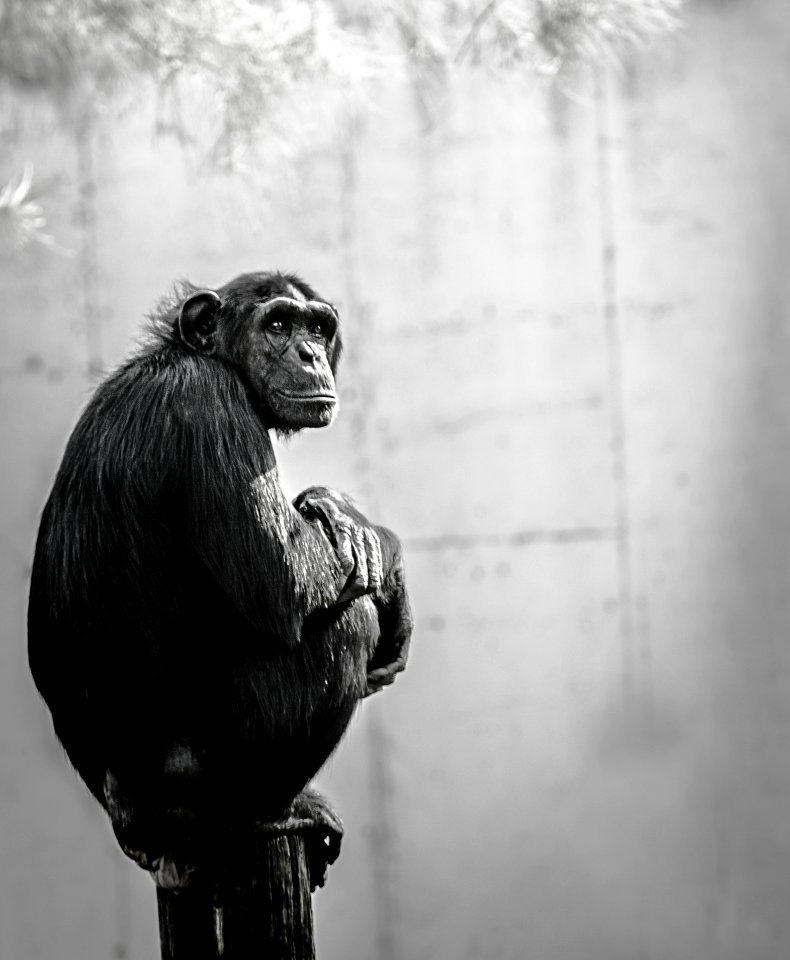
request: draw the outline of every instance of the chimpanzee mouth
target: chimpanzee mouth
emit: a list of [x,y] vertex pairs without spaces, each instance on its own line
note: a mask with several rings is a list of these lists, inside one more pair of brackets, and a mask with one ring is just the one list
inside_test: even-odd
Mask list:
[[330,403],[335,404],[337,401],[336,395],[317,392],[315,393],[300,393],[281,390],[277,390],[276,393],[290,401],[306,401]]

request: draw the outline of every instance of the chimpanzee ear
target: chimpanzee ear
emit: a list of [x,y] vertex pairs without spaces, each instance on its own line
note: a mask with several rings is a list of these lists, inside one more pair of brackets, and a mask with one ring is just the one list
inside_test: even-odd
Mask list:
[[341,338],[340,331],[338,330],[333,339],[330,349],[328,358],[333,375],[336,376],[339,363],[343,348],[343,342]]
[[178,320],[179,333],[184,344],[200,353],[211,354],[215,347],[215,337],[217,325],[217,313],[222,304],[221,300],[216,292],[209,290],[203,290],[194,294],[184,301],[181,307]]

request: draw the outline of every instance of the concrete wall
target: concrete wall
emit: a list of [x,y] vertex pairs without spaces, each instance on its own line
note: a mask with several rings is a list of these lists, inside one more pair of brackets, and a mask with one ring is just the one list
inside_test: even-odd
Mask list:
[[344,854],[315,900],[321,960],[494,960],[776,960],[790,952],[790,763],[785,745],[790,728],[790,512],[783,479],[790,463],[787,391],[790,315],[788,270],[790,106],[790,25],[782,1],[709,3],[692,4],[685,36],[568,100],[528,82],[463,77],[453,85],[442,121],[426,135],[411,89],[385,82],[361,128],[301,161],[277,198],[255,179],[206,174],[182,148],[153,136],[152,110],[105,116],[88,145],[40,101],[8,102],[20,129],[20,149],[49,187],[50,228],[71,256],[35,250],[0,265],[4,343],[0,383],[4,491],[0,510],[0,957],[14,960],[152,958],[158,954],[153,887],[115,848],[109,830],[61,756],[27,673],[24,649],[26,585],[37,516],[72,422],[92,385],[91,363],[110,367],[130,350],[143,312],[180,275],[210,284],[259,265],[297,269],[342,306],[349,344],[338,425],[280,450],[288,489],[325,481],[347,491],[405,538],[417,624],[411,668],[392,690],[362,707],[355,726],[321,780],[348,823]]

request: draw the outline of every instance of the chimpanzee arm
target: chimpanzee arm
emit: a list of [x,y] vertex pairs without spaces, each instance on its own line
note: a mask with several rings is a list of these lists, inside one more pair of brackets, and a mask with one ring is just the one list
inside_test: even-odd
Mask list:
[[[407,662],[413,625],[413,620],[408,595],[406,589],[402,553],[399,546],[393,562],[386,575],[381,589],[374,597],[379,619],[380,637],[372,658],[368,665],[367,682],[367,695],[372,694],[393,682],[397,674],[404,670]],[[380,536],[387,534],[394,536],[386,528],[377,527]]]
[[[379,617],[380,638],[368,667],[367,694],[373,693],[393,682],[397,674],[406,668],[413,623],[405,581],[402,547],[396,535],[383,526],[372,526],[347,497],[326,487],[311,487],[301,493],[294,502],[296,509],[310,520],[321,523],[340,556],[344,574],[349,576],[343,597],[372,593]],[[359,571],[345,543],[365,537],[366,550],[358,549],[357,555],[363,557],[364,571]],[[367,588],[359,588],[363,582],[369,583]]]

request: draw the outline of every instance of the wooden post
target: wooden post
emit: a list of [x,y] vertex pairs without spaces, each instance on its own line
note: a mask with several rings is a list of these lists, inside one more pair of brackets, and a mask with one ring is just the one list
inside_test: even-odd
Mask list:
[[199,870],[184,889],[157,889],[162,960],[315,960],[310,882],[303,837],[297,834],[277,836],[261,833],[251,836],[244,866],[227,864],[213,875],[200,875]]

